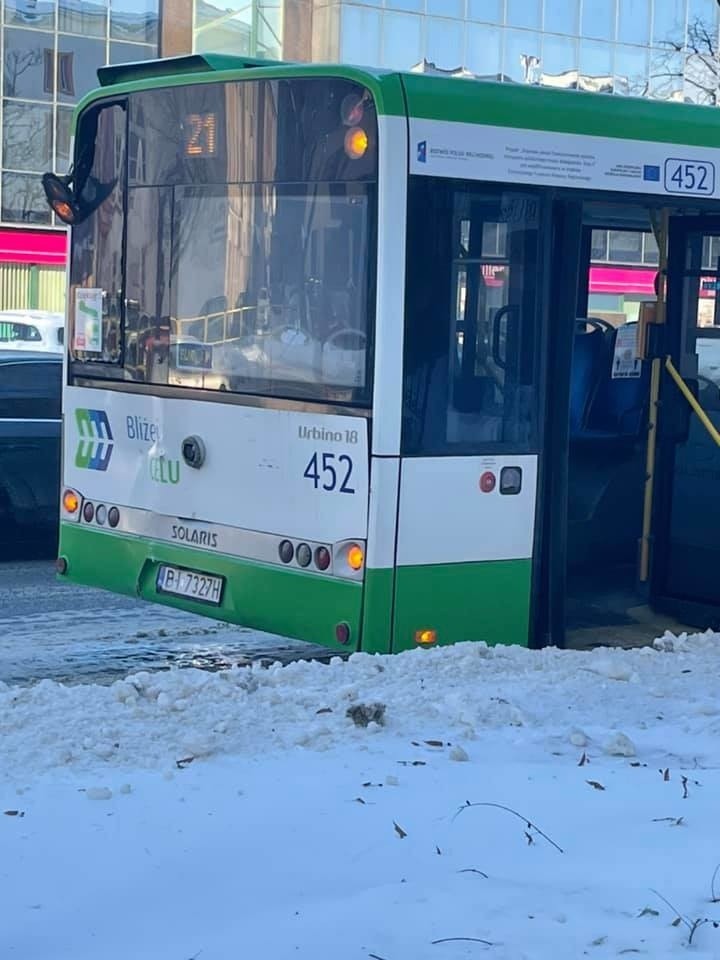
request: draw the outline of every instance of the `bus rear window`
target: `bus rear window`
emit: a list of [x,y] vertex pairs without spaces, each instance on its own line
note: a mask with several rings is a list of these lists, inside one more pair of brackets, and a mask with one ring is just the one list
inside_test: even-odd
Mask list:
[[[365,185],[295,185],[182,186],[175,188],[143,188],[132,192],[128,233],[128,298],[134,312],[126,328],[127,364],[134,363],[135,378],[156,383],[342,402],[363,402],[367,399],[369,338],[367,280],[369,267],[368,194]],[[167,319],[164,331],[159,324],[151,340],[146,333],[161,287],[165,288]],[[153,233],[144,228],[149,219],[142,210],[172,210],[164,228]],[[208,374],[199,382],[199,371]]]
[[[91,376],[119,376],[144,383],[354,405],[370,403],[370,350],[373,331],[377,134],[373,99],[363,87],[346,79],[320,77],[194,85],[129,94],[127,101],[127,177],[123,206],[104,204],[83,227],[92,241],[85,264],[79,245],[74,275],[83,314],[103,316],[102,331],[95,334],[94,355],[80,351],[77,339],[81,307],[76,304],[75,339],[76,374],[88,376],[87,359],[103,357],[106,366],[94,365]],[[100,139],[115,133],[99,124],[95,158],[110,154],[122,164],[124,147],[108,151]],[[123,244],[116,243],[114,212],[123,217]],[[122,369],[113,373],[106,360],[117,358]],[[123,316],[117,338],[113,321]],[[112,244],[104,242],[108,226]]]

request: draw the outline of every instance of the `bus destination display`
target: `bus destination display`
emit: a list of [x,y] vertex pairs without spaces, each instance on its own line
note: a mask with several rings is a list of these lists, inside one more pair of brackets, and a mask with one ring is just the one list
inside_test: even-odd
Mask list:
[[186,115],[183,123],[184,145],[184,153],[187,158],[206,158],[215,156],[217,148],[217,117],[215,111],[205,113],[193,113]]

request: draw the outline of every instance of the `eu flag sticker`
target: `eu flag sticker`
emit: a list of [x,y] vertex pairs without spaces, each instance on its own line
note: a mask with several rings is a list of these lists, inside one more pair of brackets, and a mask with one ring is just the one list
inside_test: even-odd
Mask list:
[[647,181],[660,182],[660,165],[643,165],[643,179]]

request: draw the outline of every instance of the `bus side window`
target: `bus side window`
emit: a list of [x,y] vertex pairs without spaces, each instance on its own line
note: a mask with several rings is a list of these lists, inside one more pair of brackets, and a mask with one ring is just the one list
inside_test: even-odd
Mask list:
[[[408,268],[406,302],[404,427],[403,446],[405,452],[430,455],[469,453],[506,446],[528,447],[535,434],[535,342],[539,221],[539,205],[535,194],[504,191],[478,184],[473,186],[419,176],[411,179],[408,234]],[[433,231],[420,229],[419,218],[433,224]]]

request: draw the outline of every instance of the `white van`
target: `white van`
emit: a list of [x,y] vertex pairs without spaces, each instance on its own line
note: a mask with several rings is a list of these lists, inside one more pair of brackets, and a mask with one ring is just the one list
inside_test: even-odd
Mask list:
[[64,314],[38,310],[0,310],[0,350],[4,351],[8,349],[62,354],[64,341]]

